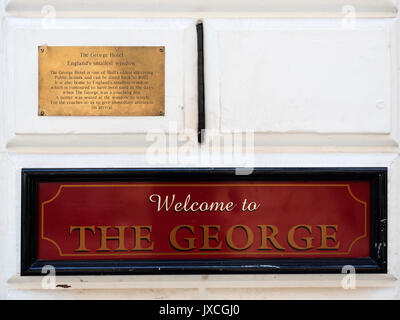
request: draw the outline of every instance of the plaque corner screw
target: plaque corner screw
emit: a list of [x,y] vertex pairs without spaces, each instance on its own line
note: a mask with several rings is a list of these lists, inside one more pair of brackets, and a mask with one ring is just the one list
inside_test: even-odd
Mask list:
[[40,113],[40,116],[44,116],[45,114],[45,112],[44,111],[40,111],[39,115]]
[[164,113],[161,109],[159,113],[161,117],[162,115],[163,117]]
[[159,48],[160,52],[164,52],[164,48],[160,48],[160,50]]
[[39,50],[43,53],[44,52],[44,48],[42,48]]

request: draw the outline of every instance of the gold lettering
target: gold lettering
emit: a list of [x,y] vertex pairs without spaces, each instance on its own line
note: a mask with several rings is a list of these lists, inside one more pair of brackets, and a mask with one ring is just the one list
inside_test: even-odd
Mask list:
[[96,250],[99,251],[108,251],[112,250],[107,247],[107,241],[111,240],[115,240],[118,241],[118,245],[117,249],[114,250],[116,251],[128,251],[126,250],[124,240],[125,242],[125,230],[128,226],[115,226],[114,228],[118,229],[118,235],[116,236],[107,236],[107,232],[110,227],[111,229],[111,226],[97,226],[97,227],[101,232],[101,245],[99,249]]
[[313,228],[309,225],[296,225],[291,228],[288,233],[287,240],[288,240],[288,244],[294,249],[299,250],[308,250],[312,248],[312,243],[313,237],[304,237],[300,239],[306,242],[305,248],[300,246],[295,242],[294,235],[297,229],[303,228],[306,229],[311,235],[312,229]]
[[[134,251],[152,251],[154,247],[154,243],[151,242],[150,237],[152,229],[152,226],[133,226],[130,228],[134,229],[135,235],[135,247],[131,250]],[[141,241],[143,240],[152,244],[148,247],[144,248],[141,245]],[[144,235],[140,234],[142,230],[149,232],[148,233]]]
[[[248,226],[244,225],[235,225],[231,227],[227,230],[226,237],[226,242],[229,247],[234,250],[240,251],[248,249],[252,244],[254,240],[254,235],[252,231]],[[246,244],[242,247],[240,247],[236,246],[233,242],[233,233],[235,229],[237,229],[238,228],[244,230],[246,235],[247,240]]]
[[[220,226],[218,225],[203,225],[199,226],[203,229],[203,247],[200,248],[200,250],[220,250],[222,246],[222,244],[220,241],[218,245],[218,233],[220,230]],[[215,247],[210,247],[210,240],[214,240],[217,242],[217,246]],[[210,235],[210,229],[216,229],[217,231],[218,232],[213,235]]]
[[[341,242],[336,240],[336,234],[338,227],[337,225],[319,225],[316,227],[320,228],[321,232],[321,244],[319,248],[316,249],[320,250],[337,250],[339,247],[340,243]],[[328,239],[338,243],[335,245],[337,246],[331,247],[328,246],[327,241]],[[333,229],[334,233],[328,235],[327,233],[327,229]]]
[[[285,250],[285,248],[280,245],[276,239],[276,237],[279,232],[278,227],[274,225],[258,225],[257,227],[260,229],[261,233],[261,246],[257,249],[260,250],[271,250],[272,248],[268,246],[267,241],[269,241],[275,249],[280,250]],[[267,229],[271,230],[271,234],[267,235]]]
[[182,251],[187,251],[191,250],[195,248],[194,241],[195,243],[195,239],[194,237],[184,238],[184,240],[188,243],[188,247],[183,247],[178,243],[176,239],[176,235],[179,230],[184,228],[190,230],[193,235],[194,233],[194,227],[190,225],[179,225],[172,229],[172,230],[169,238],[171,246],[176,249]]
[[95,232],[95,228],[92,224],[92,226],[70,226],[69,232],[69,236],[75,230],[79,230],[79,245],[78,249],[74,250],[77,252],[85,252],[90,251],[86,248],[85,237],[85,230],[87,230],[91,231],[94,236]]

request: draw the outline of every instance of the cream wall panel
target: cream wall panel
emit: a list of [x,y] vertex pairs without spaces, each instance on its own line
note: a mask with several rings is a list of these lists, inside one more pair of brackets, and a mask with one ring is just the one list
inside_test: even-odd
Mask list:
[[303,133],[382,134],[389,135],[392,131],[392,124],[395,107],[393,93],[397,81],[391,71],[397,66],[393,48],[395,44],[393,19],[355,21],[354,25],[346,26],[341,19],[325,20],[233,20],[207,19],[205,23],[206,27],[207,40],[205,45],[207,52],[206,60],[207,106],[210,111],[209,122],[222,132],[236,130],[251,130],[262,133]]

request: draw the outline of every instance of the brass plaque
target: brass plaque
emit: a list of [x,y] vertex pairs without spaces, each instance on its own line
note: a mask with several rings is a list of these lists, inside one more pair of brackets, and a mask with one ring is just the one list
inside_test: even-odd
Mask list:
[[163,116],[165,112],[165,82],[164,78],[165,68],[165,47],[134,47],[122,46],[114,47],[108,46],[100,47],[92,46],[88,47],[68,46],[38,46],[39,78],[39,100],[38,115],[43,116]]

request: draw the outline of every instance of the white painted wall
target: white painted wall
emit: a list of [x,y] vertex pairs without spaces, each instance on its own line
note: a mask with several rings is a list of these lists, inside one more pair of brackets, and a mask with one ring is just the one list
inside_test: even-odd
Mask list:
[[[400,215],[400,183],[398,91],[399,25],[397,14],[398,2],[389,0],[325,1],[310,0],[258,1],[178,1],[124,1],[98,1],[53,1],[3,0],[1,8],[1,40],[0,180],[0,299],[76,298],[173,299],[221,298],[228,299],[318,299],[322,298],[343,299],[400,299],[400,285],[395,279],[400,277],[399,237]],[[72,285],[69,289],[41,290],[40,277],[19,277],[20,228],[20,168],[196,166],[245,166],[267,167],[322,167],[381,166],[389,168],[389,258],[387,275],[358,276],[357,290],[344,290],[341,286],[341,276],[330,275],[228,276],[191,276],[57,277],[57,282]],[[166,117],[162,119],[86,117],[37,117],[37,45],[45,43],[52,45],[166,45]],[[226,145],[216,145],[214,149],[197,145],[195,132],[197,118],[195,22],[200,18],[204,20],[205,36],[206,119],[209,139],[229,141],[231,132],[240,129],[253,129],[254,154],[236,154]],[[156,156],[148,154],[159,140],[150,140],[156,133],[165,132],[169,147]]]
[[391,71],[396,62],[393,47],[394,19],[357,20],[347,26],[341,19],[264,19],[260,20],[244,19],[236,20],[206,19],[206,26],[208,58],[213,67],[206,68],[207,77],[219,82],[218,86],[208,87],[208,108],[220,110],[220,130],[224,131],[253,129],[257,132],[292,132],[386,134],[391,132],[392,100]]

